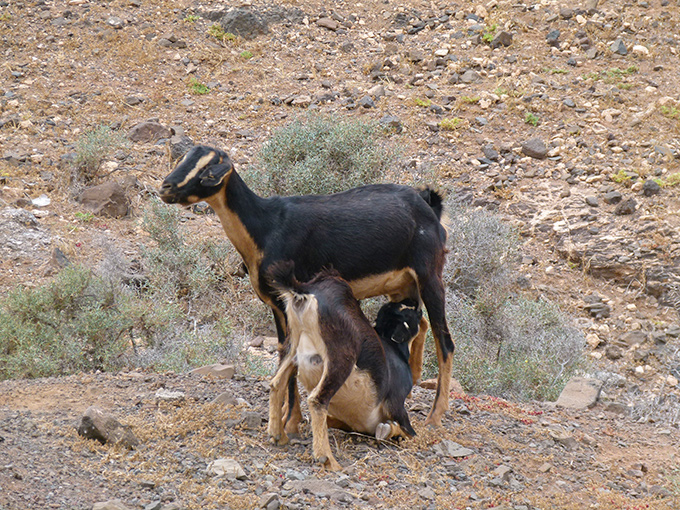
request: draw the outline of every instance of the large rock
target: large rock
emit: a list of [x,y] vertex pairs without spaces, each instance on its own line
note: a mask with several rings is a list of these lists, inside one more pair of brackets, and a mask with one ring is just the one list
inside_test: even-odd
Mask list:
[[5,208],[0,211],[0,257],[4,260],[16,260],[20,259],[33,260],[46,257],[51,241],[51,236],[41,228],[35,216],[30,212],[23,209]]
[[131,508],[126,505],[119,499],[111,500],[104,502],[98,502],[93,505],[92,510],[131,510]]
[[235,370],[233,365],[226,365],[218,363],[204,366],[191,370],[191,372],[189,373],[206,376],[211,376],[216,378],[225,379],[230,379],[234,377]]
[[548,151],[546,146],[544,142],[539,138],[532,138],[521,143],[523,153],[528,156],[537,159],[544,159],[547,157]]
[[85,208],[91,211],[96,215],[108,216],[118,218],[127,215],[129,207],[129,201],[122,186],[113,181],[109,181],[100,185],[88,188],[83,191],[79,197],[79,200]]
[[134,449],[139,444],[139,440],[132,432],[129,426],[122,425],[115,417],[96,407],[89,407],[81,419],[81,422],[77,429],[79,435],[88,439],[93,439],[105,444],[118,444],[130,449]]
[[207,468],[208,474],[215,476],[222,476],[228,479],[234,479],[243,480],[247,478],[247,476],[244,470],[236,460],[227,458],[221,458],[210,463]]
[[131,141],[136,142],[152,143],[158,140],[169,138],[173,135],[172,130],[155,121],[146,121],[137,124],[130,129],[127,136]]
[[438,443],[433,446],[433,450],[437,455],[455,458],[461,458],[470,456],[474,454],[474,451],[459,444],[453,441],[445,439]]
[[567,384],[557,400],[556,405],[562,407],[574,409],[585,409],[593,406],[597,403],[603,384],[600,380],[589,378],[573,378]]
[[221,17],[220,24],[225,33],[232,33],[247,39],[252,39],[268,32],[268,25],[266,20],[257,14],[247,9],[234,9]]

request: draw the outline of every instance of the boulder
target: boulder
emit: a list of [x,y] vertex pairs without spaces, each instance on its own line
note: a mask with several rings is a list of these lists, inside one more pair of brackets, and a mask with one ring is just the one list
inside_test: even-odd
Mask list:
[[97,215],[119,218],[127,215],[129,208],[129,201],[122,186],[113,180],[105,183],[85,189],[77,199],[87,209]]
[[78,434],[88,439],[93,439],[105,444],[119,444],[129,449],[133,449],[139,445],[139,440],[132,432],[129,426],[122,425],[115,417],[96,407],[89,407],[82,418],[77,430]]

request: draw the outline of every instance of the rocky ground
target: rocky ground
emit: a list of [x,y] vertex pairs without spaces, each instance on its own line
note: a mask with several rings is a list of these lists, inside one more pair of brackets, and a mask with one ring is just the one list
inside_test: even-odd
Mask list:
[[[96,374],[30,381],[7,381],[0,383],[1,435],[0,465],[1,509],[58,508],[68,509],[102,509],[255,508],[481,508],[518,509],[540,508],[673,509],[680,505],[677,428],[634,424],[623,412],[601,405],[582,411],[560,409],[548,404],[520,405],[490,397],[455,394],[442,430],[428,430],[422,424],[435,392],[417,388],[408,403],[418,436],[401,444],[377,444],[373,438],[331,430],[331,444],[344,470],[336,473],[328,473],[312,464],[310,430],[284,447],[273,446],[266,441],[267,382],[261,378],[237,376],[230,380],[198,375],[162,375],[133,372],[114,375]],[[87,406],[96,406],[130,427],[139,444],[132,450],[81,438],[76,431]]]
[[[395,130],[392,140],[404,150],[404,164],[393,177],[406,182],[424,175],[469,203],[495,211],[521,229],[524,253],[518,282],[530,293],[557,301],[578,320],[587,335],[593,374],[606,383],[601,403],[589,411],[562,411],[545,404],[519,405],[482,397],[457,398],[442,433],[423,430],[421,413],[431,404],[429,391],[418,389],[411,404],[419,439],[378,450],[373,440],[336,432],[333,442],[345,472],[327,475],[311,465],[308,438],[283,450],[270,447],[252,412],[265,418],[266,392],[262,381],[242,378],[226,382],[186,376],[141,374],[95,375],[36,381],[5,381],[0,387],[0,508],[90,508],[94,502],[120,498],[130,508],[175,502],[186,508],[256,507],[264,494],[276,493],[265,505],[471,508],[678,508],[680,493],[677,467],[680,361],[679,350],[680,162],[677,36],[680,8],[676,1],[508,2],[337,2],[330,6],[311,0],[287,3],[243,2],[238,7],[220,2],[118,0],[110,2],[0,1],[0,46],[5,64],[0,71],[1,288],[38,284],[60,267],[62,258],[90,262],[98,259],[103,237],[134,253],[144,241],[137,214],[172,166],[170,159],[193,141],[229,149],[238,168],[246,168],[273,131],[310,109],[378,120]],[[75,145],[82,134],[104,123],[135,140],[106,159],[92,184],[107,186],[94,192],[94,206],[71,182]],[[79,439],[73,425],[89,405],[100,405],[134,428],[142,443],[133,453]],[[208,463],[229,457],[241,464],[245,479],[209,475]],[[208,235],[222,235],[214,218],[186,214],[191,223]],[[161,387],[186,392],[180,404],[158,403],[154,392]],[[226,388],[245,402],[225,408],[208,403]],[[469,448],[474,453],[456,459],[447,440]],[[78,220],[85,210],[103,214],[90,223]]]

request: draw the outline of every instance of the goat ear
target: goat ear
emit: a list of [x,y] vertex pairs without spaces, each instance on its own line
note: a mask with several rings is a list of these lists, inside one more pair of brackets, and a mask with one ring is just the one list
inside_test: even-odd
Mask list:
[[234,166],[229,162],[226,163],[218,164],[208,166],[201,171],[200,180],[201,185],[205,187],[213,187],[219,185],[227,174],[228,174]]

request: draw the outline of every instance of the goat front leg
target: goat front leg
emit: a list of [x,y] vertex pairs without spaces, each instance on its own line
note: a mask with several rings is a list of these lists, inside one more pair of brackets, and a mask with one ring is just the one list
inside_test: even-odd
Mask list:
[[[302,420],[302,414],[300,406],[300,399],[295,372],[287,382],[288,391],[285,399],[281,399],[283,424],[286,434],[290,436],[295,436],[299,435],[299,425]],[[277,305],[272,307],[276,327],[281,359],[280,364],[285,355],[285,351],[284,347],[287,335],[287,324],[285,314]]]
[[413,383],[415,385],[419,385],[422,379],[424,347],[429,324],[426,318],[422,317],[420,321],[417,335],[413,339],[410,346],[409,363],[412,375]]
[[270,383],[269,419],[268,428],[269,435],[274,443],[282,446],[288,442],[288,437],[285,431],[282,413],[284,397],[290,380],[294,380],[293,375],[295,371],[295,366],[293,362],[294,355],[288,354],[282,361],[278,369],[276,374]]
[[291,436],[299,436],[299,426],[302,420],[302,414],[300,404],[300,396],[297,381],[296,374],[293,374],[288,383],[288,387],[287,400],[284,406],[284,418],[285,432]]

